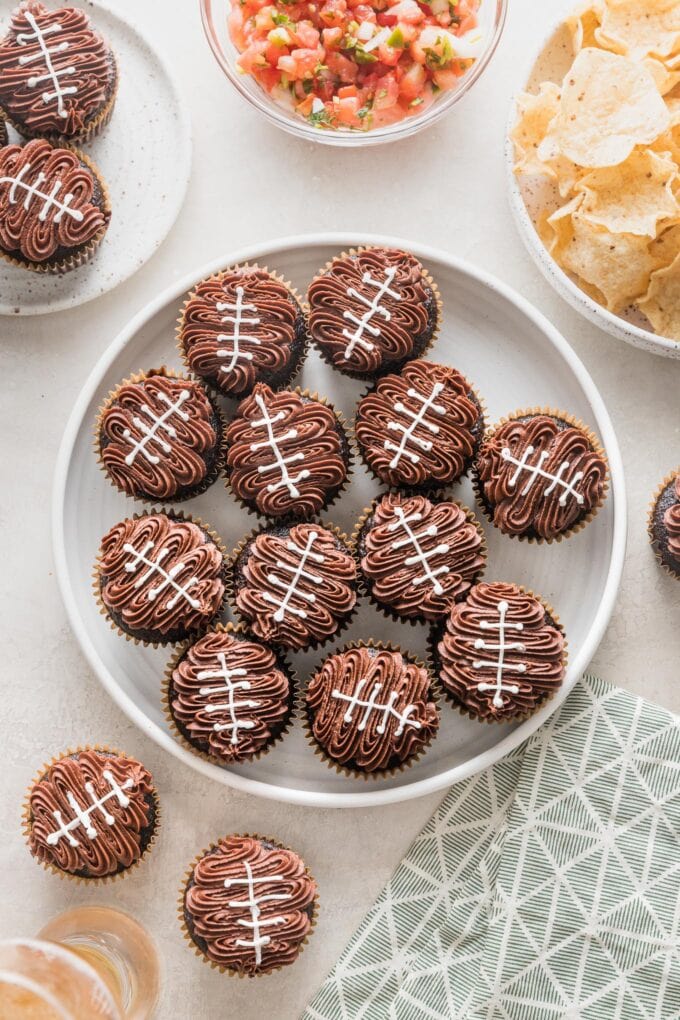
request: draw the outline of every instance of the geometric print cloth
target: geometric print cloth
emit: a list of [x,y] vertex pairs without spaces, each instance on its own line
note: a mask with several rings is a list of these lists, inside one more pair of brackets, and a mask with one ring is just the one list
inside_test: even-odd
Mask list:
[[560,710],[523,745],[490,769],[453,787],[413,845],[304,1014],[303,1020],[647,1020],[680,1020],[680,718],[591,676],[578,683]]

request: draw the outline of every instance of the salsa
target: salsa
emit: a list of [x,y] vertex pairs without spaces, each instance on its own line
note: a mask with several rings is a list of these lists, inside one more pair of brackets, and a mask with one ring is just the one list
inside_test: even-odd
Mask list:
[[456,88],[459,80],[480,53],[482,41],[477,16],[481,0],[399,0],[390,4],[387,0],[369,4],[355,0],[326,0],[318,3],[257,0],[233,0],[229,17],[229,33],[239,53],[237,64],[243,73],[252,75],[269,94],[319,128],[344,128],[366,130],[394,123],[428,108],[439,92]]

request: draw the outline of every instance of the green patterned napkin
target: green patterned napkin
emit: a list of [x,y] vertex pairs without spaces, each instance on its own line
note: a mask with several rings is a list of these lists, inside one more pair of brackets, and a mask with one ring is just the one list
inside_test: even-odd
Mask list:
[[304,1015],[302,1020],[648,1020],[680,1019],[680,720],[664,710],[589,676],[580,682],[554,717],[515,752],[485,772],[452,788],[401,864]]

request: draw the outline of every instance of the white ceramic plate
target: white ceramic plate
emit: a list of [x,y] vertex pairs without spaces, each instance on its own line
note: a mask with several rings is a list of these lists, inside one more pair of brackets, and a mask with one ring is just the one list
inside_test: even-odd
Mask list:
[[[119,14],[98,1],[70,0],[73,6],[86,9],[115,52],[119,67],[119,89],[113,116],[101,136],[82,147],[93,158],[109,188],[113,210],[110,226],[98,251],[88,264],[61,277],[24,271],[0,259],[0,315],[33,315],[57,311],[81,305],[113,289],[141,268],[157,250],[171,228],[183,204],[191,169],[191,125],[185,102],[172,73],[151,42]],[[0,25],[3,33],[17,0],[0,0]],[[10,129],[13,141],[17,135]]]
[[[680,358],[680,342],[658,335],[651,330],[649,322],[640,311],[632,307],[617,315],[612,313],[588,296],[548,253],[537,232],[535,225],[546,211],[554,212],[564,202],[551,182],[539,176],[515,175],[513,168],[515,161],[514,146],[509,136],[516,119],[515,104],[513,100],[508,127],[506,143],[506,162],[510,204],[521,237],[529,253],[547,280],[562,297],[583,316],[613,336],[646,351],[667,357]],[[560,85],[573,59],[570,37],[565,25],[561,21],[538,52],[526,81],[525,90],[533,92],[547,79]]]
[[[420,796],[445,787],[492,764],[535,730],[559,705],[591,659],[609,619],[620,580],[625,545],[625,495],[620,453],[607,411],[587,371],[561,335],[520,296],[495,279],[446,254],[398,239],[334,234],[287,239],[234,252],[178,283],[144,309],[110,345],[80,394],[64,436],[56,471],[53,510],[54,547],[59,581],[73,630],[96,675],[127,715],[154,740],[205,775],[248,792],[296,803],[328,807],[371,805]],[[437,738],[420,761],[389,780],[357,780],[336,774],[318,759],[305,742],[300,725],[257,763],[227,769],[206,762],[179,745],[171,735],[161,710],[160,685],[171,650],[145,648],[123,640],[100,615],[92,593],[91,573],[100,538],[113,523],[143,508],[115,491],[98,467],[92,448],[93,421],[101,401],[120,380],[141,367],[180,363],[173,341],[175,321],[184,294],[197,280],[233,262],[252,259],[279,271],[303,292],[313,275],[333,255],[359,242],[407,247],[421,258],[440,286],[444,309],[442,334],[430,357],[456,365],[477,385],[487,404],[491,421],[522,406],[547,405],[572,412],[597,431],[608,453],[613,478],[609,498],[593,523],[568,541],[552,546],[533,546],[505,537],[488,525],[489,558],[488,578],[526,584],[553,604],[565,626],[571,651],[567,681],[558,696],[533,718],[517,727],[485,725],[462,718],[448,703],[442,704],[442,725]],[[216,528],[228,547],[234,547],[256,522],[234,505],[221,480],[186,507]],[[371,637],[393,641],[421,655],[425,654],[425,627],[391,623],[367,604],[341,640]],[[342,378],[312,353],[301,375],[302,384],[325,394],[350,418],[364,385]],[[359,466],[347,495],[327,516],[349,533],[357,516],[379,488]],[[293,657],[303,681],[321,656],[318,652]],[[472,489],[466,480],[455,494],[472,506]]]

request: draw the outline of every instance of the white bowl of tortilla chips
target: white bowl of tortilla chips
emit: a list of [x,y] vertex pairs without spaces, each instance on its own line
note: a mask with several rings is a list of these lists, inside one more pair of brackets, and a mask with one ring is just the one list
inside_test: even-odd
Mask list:
[[507,147],[512,207],[526,246],[550,282],[578,311],[610,333],[634,345],[669,357],[680,357],[680,0],[590,0],[559,26],[542,49],[523,92],[513,106]]

